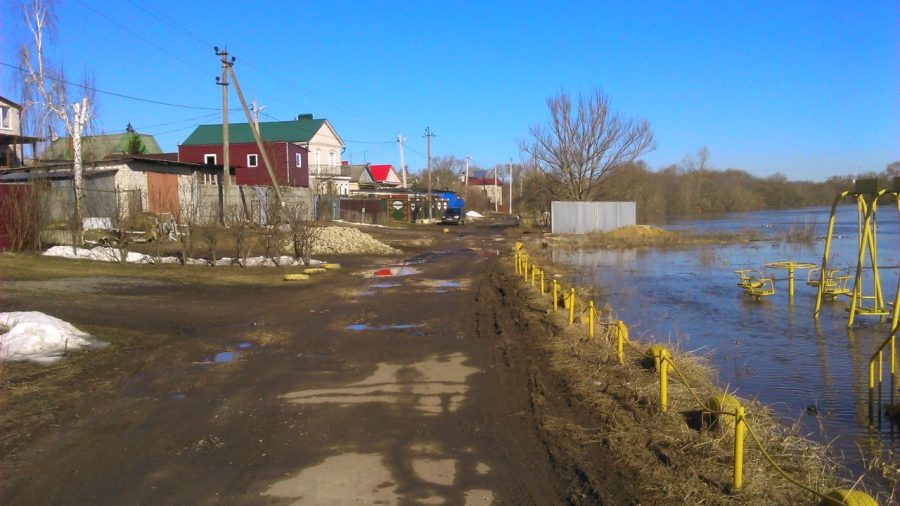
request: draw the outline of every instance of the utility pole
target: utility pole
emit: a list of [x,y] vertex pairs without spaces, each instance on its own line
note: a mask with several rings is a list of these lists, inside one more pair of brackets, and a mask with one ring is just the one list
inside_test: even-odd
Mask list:
[[493,190],[493,196],[494,202],[495,212],[498,212],[498,205],[500,194],[498,190],[497,181],[497,165],[495,162],[494,167]]
[[250,110],[254,113],[254,124],[258,132],[259,130],[259,116],[261,111],[267,107],[265,106],[257,106],[257,99],[252,99]]
[[221,57],[221,62],[222,74],[221,78],[217,78],[217,82],[222,88],[222,98],[223,120],[222,126],[223,166],[223,187],[222,206],[220,210],[220,220],[224,221],[225,211],[228,207],[228,198],[231,190],[230,169],[229,125],[228,112],[228,71],[234,60],[229,62],[227,48],[220,51],[218,47],[214,47],[215,54]]
[[464,181],[464,203],[467,199],[468,189],[469,167],[470,161],[472,157],[467,154],[466,157],[466,163]]
[[430,221],[433,217],[433,211],[432,182],[431,153],[431,138],[436,135],[430,130],[430,127],[426,127],[424,135],[427,141],[427,193],[428,191],[427,200],[428,204],[427,213],[427,217]]
[[[259,148],[262,159],[268,173],[280,206],[284,209],[286,205],[283,194],[276,176],[274,172],[260,134],[256,128],[250,128],[251,132],[254,136],[258,148]],[[252,121],[252,117],[239,85],[238,80],[232,66],[228,66],[236,92],[246,116],[249,125]],[[292,219],[288,214],[287,216],[288,222]],[[234,61],[234,57],[232,57],[232,64]]]
[[402,188],[407,188],[407,173],[404,158],[403,143],[405,139],[399,132],[397,138],[398,139],[400,159],[401,168]]
[[507,214],[513,215],[513,172],[512,161],[510,158],[509,167],[509,176],[510,180],[509,185],[509,213]]

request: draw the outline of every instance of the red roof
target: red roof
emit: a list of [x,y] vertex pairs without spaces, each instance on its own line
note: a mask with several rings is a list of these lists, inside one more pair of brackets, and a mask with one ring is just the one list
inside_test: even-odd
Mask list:
[[392,165],[388,164],[382,165],[370,165],[369,168],[370,175],[372,176],[374,182],[379,183],[385,182],[392,169]]

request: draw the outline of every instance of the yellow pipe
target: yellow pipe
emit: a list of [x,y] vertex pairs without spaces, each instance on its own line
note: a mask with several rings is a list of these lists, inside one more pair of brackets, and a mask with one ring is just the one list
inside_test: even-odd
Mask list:
[[620,320],[616,323],[617,349],[617,358],[620,365],[624,363],[624,343],[628,338],[628,333],[627,326]]
[[873,197],[870,212],[874,220],[870,224],[871,229],[868,243],[873,275],[873,281],[875,301],[875,307],[872,309],[881,310],[884,308],[884,300],[881,286],[877,260],[877,225],[874,221],[877,209],[877,200],[884,194],[886,190],[882,190]]
[[858,302],[862,294],[862,271],[866,247],[869,241],[869,234],[871,222],[871,216],[872,208],[868,208],[860,196],[858,202],[858,209],[865,210],[865,216],[862,227],[862,236],[859,240],[858,260],[854,284],[854,288],[852,292],[848,321],[848,328],[852,327],[855,317]]
[[531,287],[535,286],[537,268],[532,263],[531,272]]
[[734,450],[735,459],[734,463],[733,488],[735,491],[742,489],[743,459],[744,433],[745,430],[744,411],[743,406],[737,406],[735,410],[735,427]]
[[568,324],[569,326],[573,325],[574,321],[575,296],[575,288],[571,288],[569,298],[568,307],[569,311],[568,318]]
[[[594,302],[589,300],[588,307],[589,317],[588,315],[589,327],[588,336],[591,341],[594,337]],[[893,368],[892,371],[893,373]]]
[[[824,286],[824,279],[827,267],[830,250],[836,218],[836,209],[840,201],[849,194],[849,190],[840,193],[838,197],[834,200],[831,210],[822,262],[814,312],[814,318],[818,318],[821,306]],[[900,205],[898,205],[898,211],[900,211]]]
[[520,269],[520,264],[521,262],[520,253],[517,251],[514,256],[514,261],[515,273],[519,275]]
[[669,353],[664,349],[660,350],[659,363],[660,385],[660,395],[661,411],[665,413],[667,410],[667,376]]
[[541,295],[545,294],[545,281],[544,272],[542,268],[540,271],[540,291]]

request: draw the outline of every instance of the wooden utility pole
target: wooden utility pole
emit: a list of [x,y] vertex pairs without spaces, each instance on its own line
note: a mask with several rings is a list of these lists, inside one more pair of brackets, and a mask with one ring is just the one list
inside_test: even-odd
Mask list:
[[407,172],[405,163],[404,158],[403,143],[405,140],[399,132],[398,134],[399,152],[400,156],[400,160],[402,179],[402,188],[407,188]]
[[259,116],[261,111],[267,107],[265,106],[258,106],[255,98],[251,102],[251,111],[253,111],[254,117],[254,123],[258,132],[259,129]]
[[509,213],[507,214],[513,215],[513,169],[511,160],[510,158],[509,167],[509,176],[510,180],[509,187],[509,204],[508,202]]
[[468,190],[469,168],[470,160],[471,160],[471,156],[467,154],[466,157],[466,161],[464,181],[464,202],[467,200]]
[[[244,98],[235,73],[230,65],[229,69],[235,89],[244,111],[249,125],[261,154],[263,162],[270,177],[271,182],[280,206],[284,208],[286,204],[278,181],[271,164],[261,137],[259,131],[253,123],[251,114]],[[288,214],[287,218],[290,222],[291,218]]]
[[228,207],[228,198],[231,190],[230,169],[229,125],[228,112],[228,70],[233,62],[228,60],[228,53],[226,48],[219,52],[219,47],[215,47],[215,54],[221,57],[222,77],[217,79],[217,83],[222,87],[222,107],[223,111],[222,136],[223,155],[222,157],[223,167],[222,186],[223,184],[222,206],[220,210],[220,220],[224,221],[225,211]]
[[495,162],[494,167],[493,190],[493,195],[494,202],[495,212],[499,212],[498,211],[500,192],[498,191],[497,178],[497,165]]
[[426,127],[425,131],[425,135],[427,142],[427,193],[428,191],[427,200],[428,204],[427,217],[430,221],[433,217],[433,211],[432,182],[431,153],[431,138],[436,135],[432,132],[431,133],[430,127]]

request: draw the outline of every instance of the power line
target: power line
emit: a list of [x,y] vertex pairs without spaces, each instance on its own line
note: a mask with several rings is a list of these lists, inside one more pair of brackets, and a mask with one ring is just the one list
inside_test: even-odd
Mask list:
[[[179,108],[198,110],[220,111],[220,108],[203,107],[180,104],[173,103],[137,97],[100,89],[95,87],[91,87],[73,82],[64,79],[47,76],[44,77],[49,80],[63,83],[80,88],[111,96],[153,104]],[[0,61],[0,65],[23,72],[29,72],[27,69]]]

